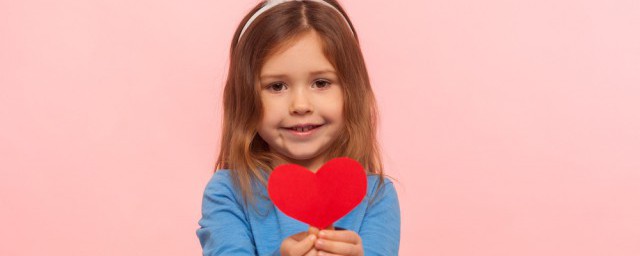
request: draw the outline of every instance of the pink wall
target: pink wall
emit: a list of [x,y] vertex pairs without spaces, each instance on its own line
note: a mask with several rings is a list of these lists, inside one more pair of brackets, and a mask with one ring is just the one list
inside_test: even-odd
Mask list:
[[[640,255],[640,85],[640,5],[634,0],[499,1],[447,0],[420,1],[342,0],[358,30],[381,108],[384,155],[389,174],[397,178],[403,216],[401,255]],[[220,96],[231,34],[240,18],[256,1],[128,1],[120,0],[86,1],[1,0],[0,5],[0,239],[0,255],[197,255],[201,252],[195,235],[203,188],[211,174],[219,134]]]

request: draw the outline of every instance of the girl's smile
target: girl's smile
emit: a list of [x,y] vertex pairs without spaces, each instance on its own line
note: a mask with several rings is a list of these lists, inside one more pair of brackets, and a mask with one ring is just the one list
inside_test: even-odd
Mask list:
[[322,124],[317,125],[315,124],[301,124],[289,127],[284,127],[283,129],[287,130],[286,134],[292,134],[292,138],[294,139],[298,139],[305,140],[313,136],[316,132],[319,129],[324,125]]

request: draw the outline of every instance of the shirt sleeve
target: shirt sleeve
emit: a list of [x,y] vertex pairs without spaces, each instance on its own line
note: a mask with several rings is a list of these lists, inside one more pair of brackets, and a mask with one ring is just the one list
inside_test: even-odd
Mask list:
[[372,204],[367,208],[359,234],[362,240],[364,252],[366,256],[382,255],[386,256],[393,255],[398,255],[400,238],[400,212],[398,199],[396,191],[392,182],[385,178],[385,183],[380,189],[379,193]]
[[204,193],[202,205],[202,217],[198,223],[200,227],[196,232],[203,250],[203,256],[226,255],[256,255],[256,251],[250,227],[240,202],[233,192],[230,174],[226,171],[217,171],[213,176],[207,185]]

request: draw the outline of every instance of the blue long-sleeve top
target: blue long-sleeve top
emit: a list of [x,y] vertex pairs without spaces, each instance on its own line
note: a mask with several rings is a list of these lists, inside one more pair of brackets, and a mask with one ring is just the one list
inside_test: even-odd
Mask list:
[[[231,174],[229,170],[218,170],[213,175],[205,188],[202,206],[202,216],[198,223],[201,227],[195,231],[201,243],[204,256],[223,255],[280,255],[280,245],[284,239],[294,234],[308,230],[308,225],[287,216],[277,209],[268,198],[268,194],[265,187],[261,185],[254,187],[254,194],[265,196],[256,196],[255,204],[257,211],[243,204],[241,191],[233,185]],[[363,201],[349,213],[334,223],[334,226],[354,231],[361,237],[364,251],[366,256],[380,255],[398,255],[400,234],[400,217],[399,204],[396,191],[390,180],[386,178],[382,187],[374,199],[374,194],[379,179],[377,175],[369,174],[367,178],[367,193]]]

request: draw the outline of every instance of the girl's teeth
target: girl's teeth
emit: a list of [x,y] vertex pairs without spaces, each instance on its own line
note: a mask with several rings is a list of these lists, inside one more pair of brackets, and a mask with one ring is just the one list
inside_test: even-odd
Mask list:
[[298,132],[304,132],[308,131],[313,127],[308,126],[306,127],[297,127],[294,129]]

